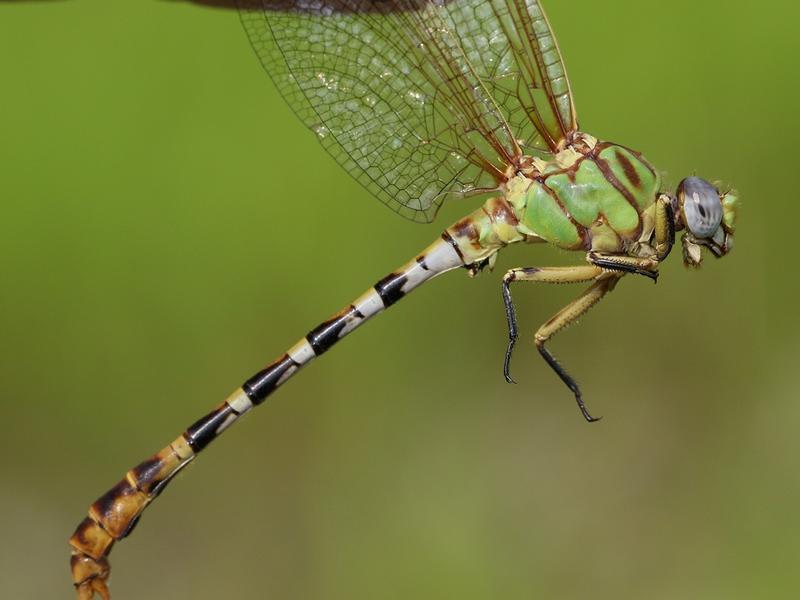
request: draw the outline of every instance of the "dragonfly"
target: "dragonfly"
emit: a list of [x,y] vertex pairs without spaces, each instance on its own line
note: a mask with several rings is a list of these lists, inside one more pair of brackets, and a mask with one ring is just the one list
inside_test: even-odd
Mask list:
[[535,331],[534,343],[540,355],[571,392],[585,420],[596,421],[585,404],[578,384],[548,350],[548,342],[611,292],[623,277],[636,274],[657,281],[659,266],[670,253],[680,231],[684,265],[699,268],[706,252],[718,258],[732,250],[739,194],[692,175],[682,180],[673,194],[662,189],[661,175],[638,150],[596,138],[579,129],[571,88],[556,39],[539,0],[240,0],[240,17],[253,48],[284,99],[337,162],[388,208],[415,222],[430,223],[443,202],[482,195],[482,205],[447,228],[428,247],[378,281],[340,311],[318,325],[160,451],[126,473],[125,477],[94,503],[70,540],[72,577],[79,599],[108,598],[109,554],[115,542],[129,535],[145,509],[177,474],[225,430],[311,362],[370,319],[437,275],[463,267],[473,276],[494,266],[499,251],[512,244],[548,244],[583,254],[575,266],[511,268],[502,278],[502,295],[509,330],[503,375],[511,383],[510,362],[519,331],[511,290],[514,283],[584,284],[584,291]]

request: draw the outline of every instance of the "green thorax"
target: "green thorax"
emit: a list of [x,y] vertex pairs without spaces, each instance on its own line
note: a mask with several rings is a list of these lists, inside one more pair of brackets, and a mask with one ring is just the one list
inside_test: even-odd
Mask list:
[[548,162],[532,158],[531,168],[508,182],[505,198],[513,208],[519,219],[518,229],[523,235],[537,237],[563,248],[615,252],[623,251],[640,238],[659,191],[660,179],[653,167],[638,153],[618,145],[597,141],[584,134],[579,144],[569,147]]

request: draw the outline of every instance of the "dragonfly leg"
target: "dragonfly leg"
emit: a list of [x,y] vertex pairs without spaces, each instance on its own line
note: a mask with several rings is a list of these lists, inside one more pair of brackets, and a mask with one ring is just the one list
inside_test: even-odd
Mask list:
[[503,297],[509,333],[509,339],[504,361],[504,376],[507,382],[515,383],[509,372],[512,353],[518,337],[518,329],[515,309],[510,292],[510,283],[517,281],[524,281],[550,283],[579,283],[593,280],[603,274],[603,270],[600,266],[586,265],[585,266],[563,267],[546,267],[542,268],[532,267],[510,269],[503,278]]
[[657,269],[659,262],[656,258],[643,258],[624,255],[607,254],[595,252],[590,252],[587,258],[593,264],[604,269],[624,273],[632,273],[644,276],[650,278],[656,283],[659,275]]
[[669,255],[675,240],[675,218],[671,198],[663,193],[658,199],[656,203],[656,209],[654,235],[655,248],[658,260],[662,261]]
[[587,421],[592,422],[599,420],[599,418],[592,417],[584,403],[579,386],[575,381],[557,361],[544,345],[559,331],[577,320],[614,288],[619,279],[624,276],[624,273],[607,274],[599,279],[580,296],[565,307],[539,328],[535,335],[535,343],[539,352],[549,365],[573,393],[579,408]]

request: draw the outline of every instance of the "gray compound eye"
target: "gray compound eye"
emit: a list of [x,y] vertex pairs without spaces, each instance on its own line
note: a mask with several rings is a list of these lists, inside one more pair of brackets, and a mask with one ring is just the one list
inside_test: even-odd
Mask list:
[[697,177],[688,177],[681,182],[678,188],[678,194],[685,223],[692,234],[699,238],[711,238],[719,228],[723,215],[723,210],[718,190],[711,184],[705,180]]

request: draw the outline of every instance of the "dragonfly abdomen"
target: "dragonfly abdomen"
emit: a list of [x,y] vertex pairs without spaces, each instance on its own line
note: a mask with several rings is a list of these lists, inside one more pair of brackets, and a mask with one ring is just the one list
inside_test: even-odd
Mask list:
[[376,283],[348,306],[314,328],[276,360],[250,378],[212,411],[196,421],[168,446],[127,472],[123,479],[91,505],[88,515],[80,524],[69,541],[73,549],[71,562],[74,581],[80,600],[89,600],[97,593],[108,599],[107,579],[110,569],[107,558],[115,542],[127,536],[132,530],[142,513],[182,468],[187,465],[216,438],[248,411],[258,405],[306,364],[329,349],[354,329],[392,305],[421,284],[439,274],[464,265],[465,256],[458,246],[463,238],[454,239],[448,230],[420,254]]
[[642,235],[642,214],[655,203],[661,181],[655,169],[637,153],[621,146],[603,142],[578,150],[570,147],[530,175],[520,176],[508,185],[508,199],[519,215],[521,231],[529,235],[535,235],[563,249],[608,252],[620,252]]

